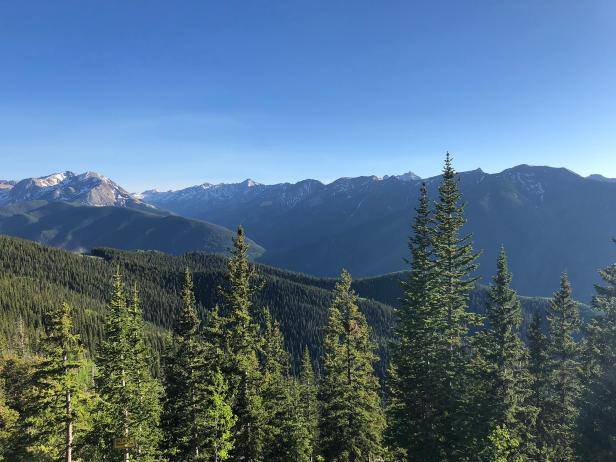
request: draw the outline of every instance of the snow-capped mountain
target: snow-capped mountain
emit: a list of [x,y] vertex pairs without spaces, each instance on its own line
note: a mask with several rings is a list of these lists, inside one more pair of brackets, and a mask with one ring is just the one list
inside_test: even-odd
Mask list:
[[4,206],[17,203],[38,200],[50,202],[72,202],[84,205],[95,206],[146,207],[143,203],[110,179],[93,172],[78,174],[67,171],[62,173],[55,173],[44,177],[24,179],[18,182],[0,182],[0,206]]
[[[175,254],[193,251],[223,253],[230,247],[234,233],[224,227],[201,221],[173,215],[145,203],[108,178],[93,172],[77,174],[68,171],[37,178],[28,178],[18,182],[0,181],[0,234],[7,234],[73,250],[83,251],[102,246],[129,249],[158,250]],[[251,241],[251,256],[260,255],[264,250],[257,244]]]

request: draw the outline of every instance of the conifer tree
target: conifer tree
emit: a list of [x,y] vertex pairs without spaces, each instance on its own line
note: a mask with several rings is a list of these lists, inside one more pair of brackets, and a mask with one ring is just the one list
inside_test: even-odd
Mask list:
[[[421,186],[419,201],[409,243],[411,269],[407,280],[402,283],[404,294],[400,306],[396,311],[397,319],[395,330],[395,340],[391,346],[392,357],[388,380],[389,397],[388,410],[389,423],[388,434],[391,444],[406,451],[411,460],[440,461],[442,456],[441,447],[444,430],[438,430],[442,416],[435,398],[439,383],[443,380],[443,370],[439,368],[439,362],[445,349],[445,318],[434,303],[436,280],[432,255],[431,212],[426,183]],[[437,374],[441,372],[441,381]]]
[[182,310],[174,328],[172,345],[165,362],[165,386],[166,396],[163,417],[163,426],[166,452],[170,460],[198,461],[207,460],[225,461],[232,446],[230,428],[234,421],[228,400],[228,390],[224,378],[208,354],[205,343],[200,336],[196,302],[194,294],[192,274],[187,268],[182,298],[183,302]]
[[82,355],[78,335],[74,333],[70,307],[66,303],[47,314],[45,321],[45,335],[42,340],[40,355],[41,359],[37,362],[31,378],[31,387],[28,391],[29,401],[28,415],[26,419],[27,437],[30,443],[29,452],[33,459],[43,458],[48,460],[70,462],[74,460],[75,434],[78,422],[78,414],[77,409],[82,403],[83,394],[79,388],[78,371],[83,364]]
[[592,304],[595,315],[587,329],[587,359],[590,372],[585,389],[579,429],[580,436],[579,447],[579,453],[582,460],[590,460],[600,462],[606,462],[616,460],[616,393],[616,372],[614,368],[616,361],[616,264],[612,264],[600,272],[605,285],[596,287],[597,292]]
[[480,325],[481,321],[478,317],[468,311],[468,297],[477,279],[471,275],[477,268],[475,262],[478,256],[472,249],[471,236],[463,233],[463,227],[466,222],[456,173],[453,168],[450,155],[447,153],[437,200],[435,205],[431,244],[433,251],[433,269],[435,276],[435,291],[432,299],[437,311],[432,320],[443,327],[441,331],[442,339],[437,338],[437,364],[433,376],[435,380],[432,401],[436,416],[440,416],[435,423],[434,436],[439,445],[437,453],[446,460],[455,460],[463,456],[468,451],[471,437],[468,433],[471,410],[464,401],[465,390],[469,383],[469,327]]
[[[96,430],[101,458],[115,460],[121,453],[123,461],[152,462],[160,460],[159,447],[162,435],[160,429],[160,407],[161,387],[151,374],[150,354],[144,340],[142,312],[135,287],[131,305],[127,303],[125,291],[121,276],[118,269],[114,278],[113,292],[105,329],[105,338],[98,361],[99,369],[97,383],[100,396]],[[125,438],[129,443],[126,448],[114,449],[114,440]]]
[[528,403],[528,399],[531,394],[530,383],[531,381],[527,366],[528,352],[519,335],[519,331],[522,318],[520,302],[515,291],[511,287],[512,276],[509,270],[505,250],[501,249],[497,262],[497,272],[488,293],[487,318],[488,328],[478,336],[475,342],[478,348],[476,353],[484,362],[478,375],[478,381],[471,393],[481,390],[481,394],[477,398],[476,418],[479,424],[473,428],[476,437],[484,439],[498,429],[507,429],[507,433],[519,442],[518,450],[527,454],[532,453],[532,442],[533,436],[530,432],[534,423],[535,411]]
[[235,460],[239,462],[259,462],[263,460],[265,418],[262,400],[259,390],[261,381],[258,356],[259,343],[257,326],[253,318],[252,296],[258,288],[254,267],[248,262],[248,247],[242,226],[234,239],[227,270],[227,284],[220,289],[223,300],[221,314],[216,320],[221,326],[215,328],[222,334],[218,336],[224,344],[215,347],[220,350],[223,363],[222,370],[228,380],[232,403],[233,414],[238,418],[234,429],[235,447],[232,453]]
[[325,460],[333,462],[359,462],[383,456],[383,434],[385,422],[379,396],[379,384],[374,372],[374,364],[377,358],[374,352],[375,346],[370,338],[370,330],[364,316],[357,307],[357,298],[351,287],[352,281],[349,273],[343,270],[340,281],[336,285],[333,301],[329,311],[329,318],[325,331],[323,364],[324,374],[319,393],[322,414],[320,427],[321,449]]
[[574,460],[575,428],[578,416],[578,407],[581,391],[581,375],[580,352],[575,336],[580,326],[580,321],[577,303],[573,300],[571,287],[567,275],[563,274],[561,278],[560,289],[555,293],[550,305],[547,317],[549,326],[547,369],[547,393],[546,404],[542,417],[546,432],[546,439],[547,451],[554,461],[569,461]]

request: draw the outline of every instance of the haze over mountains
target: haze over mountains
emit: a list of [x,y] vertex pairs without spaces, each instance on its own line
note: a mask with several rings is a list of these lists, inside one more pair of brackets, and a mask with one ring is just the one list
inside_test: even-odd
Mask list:
[[[159,192],[154,190],[132,195],[109,179],[93,173],[78,175],[68,173],[1,184],[0,204],[5,206],[1,212],[0,231],[68,248],[76,230],[90,237],[82,247],[108,245],[124,248],[152,248],[152,242],[139,237],[153,233],[159,250],[178,253],[190,250],[221,251],[235,226],[243,224],[251,238],[266,250],[259,258],[260,262],[320,276],[337,276],[344,267],[357,277],[375,275],[405,269],[406,243],[420,184],[426,181],[432,198],[436,198],[439,176],[423,180],[411,173],[397,176],[342,178],[327,185],[315,180],[266,185],[250,180],[234,184],[204,184],[177,191]],[[510,256],[515,286],[522,294],[548,296],[555,290],[560,272],[569,271],[578,299],[588,300],[592,293],[597,271],[615,258],[610,239],[616,235],[616,182],[598,175],[585,178],[566,169],[521,165],[496,174],[476,170],[460,173],[460,184],[467,205],[468,231],[474,234],[475,249],[482,251],[480,275],[484,284],[489,281],[498,249],[504,244]],[[174,220],[185,220],[181,228],[205,227],[198,236],[215,223],[220,237],[214,245],[204,244],[208,239],[177,239],[177,228],[161,226],[171,213],[177,215]],[[131,209],[130,214],[148,215],[147,225],[122,226],[124,218],[110,212],[107,218],[94,210],[100,207]],[[42,210],[34,214],[30,205],[24,209],[19,205],[34,200],[45,200]],[[113,244],[100,244],[93,238],[98,235],[114,236]],[[53,202],[71,202],[72,208],[49,209]],[[72,218],[69,226],[62,214],[85,216],[83,220]],[[95,225],[84,231],[83,221],[91,223],[93,214],[97,216]],[[161,248],[166,239],[169,244]]]

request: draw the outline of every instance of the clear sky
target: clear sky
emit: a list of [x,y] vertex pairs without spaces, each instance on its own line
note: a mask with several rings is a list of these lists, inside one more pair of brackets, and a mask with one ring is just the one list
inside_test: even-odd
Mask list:
[[424,177],[438,173],[446,149],[453,153],[458,170],[481,168],[492,173],[520,163],[565,166],[584,175],[597,172],[616,178],[616,0],[470,0],[466,1],[258,0],[117,0],[0,1],[0,178],[17,179],[65,170],[99,171],[135,192],[150,187],[175,188],[210,181],[240,181],[248,177],[267,183],[313,178],[329,181],[341,176],[396,174],[411,170]]

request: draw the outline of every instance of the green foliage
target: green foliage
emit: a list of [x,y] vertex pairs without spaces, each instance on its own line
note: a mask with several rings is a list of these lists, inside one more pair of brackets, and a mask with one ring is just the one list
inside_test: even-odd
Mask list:
[[599,462],[611,461],[616,459],[616,394],[616,371],[614,367],[616,363],[616,263],[600,271],[605,284],[597,287],[597,294],[593,301],[593,306],[598,316],[591,322],[587,329],[586,353],[585,357],[587,373],[585,390],[582,403],[579,430],[580,437],[578,447],[580,456],[584,460],[591,460]]
[[475,282],[471,274],[478,268],[475,264],[478,255],[472,251],[471,235],[464,235],[462,228],[466,222],[457,177],[448,154],[445,161],[442,182],[439,188],[439,197],[435,204],[431,245],[433,252],[433,262],[436,281],[433,302],[436,308],[435,319],[443,326],[440,330],[442,341],[438,345],[437,374],[440,379],[435,383],[436,413],[441,421],[436,424],[435,432],[441,443],[441,449],[448,460],[462,457],[468,449],[468,444],[471,435],[467,434],[468,411],[463,402],[466,388],[469,384],[468,367],[469,327],[480,325],[480,319],[468,310],[468,299]]
[[27,451],[34,460],[44,460],[55,461],[72,460],[75,447],[83,440],[87,425],[81,418],[88,400],[79,382],[79,369],[85,367],[79,343],[79,337],[73,331],[71,308],[65,303],[47,314],[45,322],[46,333],[41,342],[40,357],[34,365],[34,370],[30,376],[27,390],[28,404],[23,415],[28,444]]
[[204,437],[202,457],[194,459],[206,462],[215,462],[224,461],[230,459],[234,444],[234,436],[232,430],[237,420],[233,413],[232,408],[229,402],[230,398],[227,382],[220,370],[215,370],[212,374],[207,386],[204,403],[202,404],[204,411],[202,418],[199,418],[196,426],[204,433],[200,436]]
[[18,434],[19,429],[18,425],[19,417],[19,413],[8,405],[5,389],[7,388],[5,382],[6,379],[0,378],[0,462],[9,462],[11,459],[11,450],[15,440],[19,437]]
[[239,227],[228,262],[225,285],[221,286],[222,304],[218,339],[223,342],[216,347],[222,352],[220,366],[228,381],[233,413],[238,418],[234,428],[235,446],[232,453],[234,460],[257,462],[263,460],[265,429],[265,415],[260,388],[262,380],[258,357],[259,346],[257,325],[253,318],[253,304],[252,297],[258,288],[254,285],[255,267],[248,262],[248,244],[245,239],[243,229]]
[[96,417],[96,429],[98,449],[103,456],[109,458],[117,457],[119,451],[112,446],[115,438],[129,438],[134,442],[135,448],[119,450],[130,454],[130,459],[140,462],[153,462],[160,459],[158,448],[161,440],[160,421],[161,408],[160,404],[161,386],[152,376],[151,356],[145,343],[142,314],[136,288],[134,289],[131,304],[127,303],[123,281],[118,270],[114,278],[114,290],[105,329],[105,336],[98,359],[97,391],[100,395]]
[[388,411],[390,444],[404,450],[413,458],[429,461],[440,460],[443,431],[437,430],[443,417],[438,406],[444,397],[436,395],[440,392],[438,384],[444,380],[444,372],[439,364],[446,346],[445,331],[445,318],[439,314],[435,305],[436,283],[435,266],[432,257],[432,243],[431,212],[426,186],[423,184],[409,245],[412,267],[407,280],[402,282],[404,293],[397,314],[398,320],[395,333],[395,341],[392,345],[392,362],[388,382],[390,392]]
[[376,362],[375,347],[370,338],[370,330],[365,318],[360,312],[356,303],[357,298],[351,287],[352,280],[348,272],[343,271],[340,281],[336,286],[335,298],[330,308],[329,320],[326,328],[323,364],[324,376],[320,385],[321,415],[320,437],[322,453],[326,461],[341,462],[363,460],[383,455],[383,433],[385,426],[385,420],[381,406],[379,394],[379,384],[374,372],[374,363]]
[[528,371],[528,352],[519,335],[521,320],[521,305],[516,293],[511,288],[512,276],[508,268],[507,257],[503,248],[497,262],[497,272],[490,287],[486,318],[487,322],[486,329],[474,338],[475,353],[472,363],[473,384],[467,391],[473,405],[471,418],[474,422],[472,429],[473,435],[481,444],[490,433],[495,431],[500,432],[503,425],[517,442],[518,453],[534,454],[533,430],[537,411],[528,401],[532,394],[530,375]]
[[299,379],[299,401],[296,408],[302,411],[302,422],[305,427],[306,441],[308,447],[305,452],[309,455],[308,461],[315,460],[318,454],[319,430],[319,415],[318,388],[312,360],[308,349],[306,348],[303,356]]
[[266,418],[265,425],[264,459],[273,462],[282,462],[290,460],[301,462],[311,462],[313,454],[313,434],[306,415],[306,403],[302,403],[305,391],[300,381],[290,375],[288,355],[283,349],[283,339],[278,325],[272,322],[271,318],[266,313],[263,336],[262,365],[262,385],[261,390]]
[[190,271],[186,269],[184,286],[182,295],[183,307],[174,329],[172,342],[165,357],[164,368],[164,382],[165,392],[164,411],[162,419],[165,452],[169,458],[190,461],[227,460],[233,445],[231,429],[235,422],[229,402],[227,383],[214,360],[215,356],[207,349],[205,341],[201,338],[192,275]]
[[[4,353],[0,358],[0,382],[3,386],[3,393],[4,403],[8,411],[6,415],[7,421],[6,431],[8,440],[6,446],[2,446],[2,455],[8,462],[30,462],[29,446],[31,439],[26,436],[26,419],[31,413],[30,393],[31,379],[35,364],[39,360],[28,356],[18,356],[12,353]],[[17,418],[15,425],[11,425],[12,418]]]
[[526,460],[523,456],[519,454],[520,448],[520,441],[510,433],[506,426],[496,426],[490,433],[488,436],[488,444],[481,454],[481,460],[488,462],[523,462]]
[[[106,249],[94,249],[91,256],[76,254],[19,239],[0,236],[0,343],[15,351],[19,348],[19,338],[23,339],[26,347],[35,352],[43,332],[42,328],[44,311],[67,301],[74,309],[73,316],[75,326],[90,357],[94,357],[102,340],[113,275],[119,266],[129,286],[138,285],[144,312],[146,340],[156,359],[162,354],[168,333],[173,327],[182,307],[181,295],[185,269],[192,268],[198,317],[206,321],[213,306],[223,306],[223,298],[217,288],[225,283],[228,260],[225,256],[197,253],[175,256],[155,252],[141,252]],[[304,347],[308,346],[313,357],[321,357],[322,351],[323,327],[327,320],[327,309],[331,301],[335,281],[317,278],[260,265],[254,265],[255,275],[265,283],[263,289],[253,294],[253,304],[258,307],[267,306],[284,333],[286,349],[290,355],[294,371],[298,370]],[[384,304],[361,298],[358,303],[373,329],[383,359],[379,364],[379,374],[384,376],[386,352],[384,347],[390,335],[392,323],[392,309]],[[21,318],[24,336],[17,335]]]
[[475,284],[472,274],[476,269],[475,261],[478,255],[472,251],[471,236],[461,234],[465,221],[457,177],[447,153],[438,199],[432,211],[428,200],[426,187],[422,187],[419,205],[409,246],[412,258],[409,279],[403,286],[404,294],[398,313],[399,322],[390,385],[391,392],[390,411],[393,429],[390,433],[393,444],[407,452],[409,460],[417,459],[429,461],[453,460],[468,456],[471,441],[468,400],[465,394],[470,385],[469,358],[469,327],[480,325],[480,318],[468,310],[469,296]]
[[543,445],[556,461],[568,461],[574,459],[574,447],[576,439],[576,424],[579,412],[579,403],[581,392],[581,372],[580,350],[575,338],[576,334],[580,326],[580,322],[577,304],[572,298],[572,293],[567,274],[562,275],[560,289],[554,295],[548,317],[549,329],[546,370],[546,376],[547,388],[541,416],[545,430],[545,439]]

